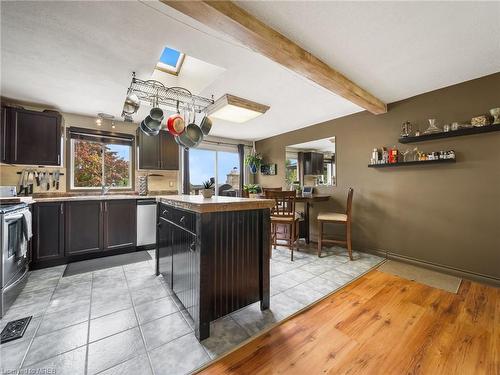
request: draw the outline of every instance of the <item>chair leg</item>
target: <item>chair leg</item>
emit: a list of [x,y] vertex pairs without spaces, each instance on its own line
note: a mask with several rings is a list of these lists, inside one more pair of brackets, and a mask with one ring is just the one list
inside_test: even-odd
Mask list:
[[277,226],[275,223],[273,226],[273,245],[274,249],[276,249],[277,239]]
[[318,226],[318,257],[321,257],[322,246],[323,230],[323,223],[322,221],[318,221],[319,225]]
[[353,260],[352,253],[351,233],[351,223],[348,221],[346,224],[346,232],[347,246],[349,254],[349,257],[351,261]]
[[291,256],[291,261],[293,261],[294,250],[295,238],[295,222],[292,222],[291,229],[291,234],[290,232],[291,238],[290,242]]

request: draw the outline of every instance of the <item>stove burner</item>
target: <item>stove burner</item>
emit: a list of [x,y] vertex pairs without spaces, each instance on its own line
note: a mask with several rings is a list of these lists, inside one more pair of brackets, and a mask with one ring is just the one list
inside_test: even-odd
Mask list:
[[14,340],[21,338],[24,334],[33,316],[31,316],[8,322],[4,328],[1,333],[1,344]]

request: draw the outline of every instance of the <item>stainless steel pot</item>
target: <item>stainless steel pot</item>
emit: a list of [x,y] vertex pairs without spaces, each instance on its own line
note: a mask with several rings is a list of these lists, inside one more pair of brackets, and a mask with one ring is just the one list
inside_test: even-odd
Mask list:
[[140,124],[140,128],[146,135],[151,136],[155,136],[159,134],[160,128],[156,129],[151,129],[145,122],[145,120],[143,120]]
[[158,107],[151,108],[149,116],[154,120],[160,122],[163,120],[164,114],[164,113],[162,109]]
[[194,148],[198,146],[203,140],[204,136],[201,130],[197,125],[193,124],[189,124],[183,133],[177,137],[184,146],[188,148]]
[[212,122],[206,115],[202,120],[200,124],[200,128],[202,132],[205,136],[208,135],[211,129],[212,125]]
[[123,112],[129,115],[131,115],[137,112],[140,106],[140,101],[136,94],[129,94],[126,98],[123,108]]

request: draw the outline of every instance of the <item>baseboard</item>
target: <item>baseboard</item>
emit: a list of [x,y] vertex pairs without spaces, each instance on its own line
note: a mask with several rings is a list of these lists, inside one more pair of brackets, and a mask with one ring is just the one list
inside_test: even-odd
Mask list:
[[372,250],[364,250],[364,252],[372,253],[389,259],[399,261],[417,266],[463,278],[495,286],[496,287],[500,287],[500,279],[481,274],[476,273],[451,267],[422,260],[402,255],[379,249]]

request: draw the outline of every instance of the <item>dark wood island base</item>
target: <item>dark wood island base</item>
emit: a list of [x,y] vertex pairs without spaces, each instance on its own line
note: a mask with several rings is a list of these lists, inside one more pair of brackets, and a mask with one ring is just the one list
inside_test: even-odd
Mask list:
[[162,274],[175,296],[180,300],[195,322],[195,334],[200,341],[209,337],[211,321],[258,301],[262,310],[269,309],[270,293],[270,271],[269,267],[270,235],[270,207],[274,204],[272,200],[219,197],[204,199],[200,196],[170,196],[160,199],[158,213],[158,230],[156,255],[157,267],[157,275]]

